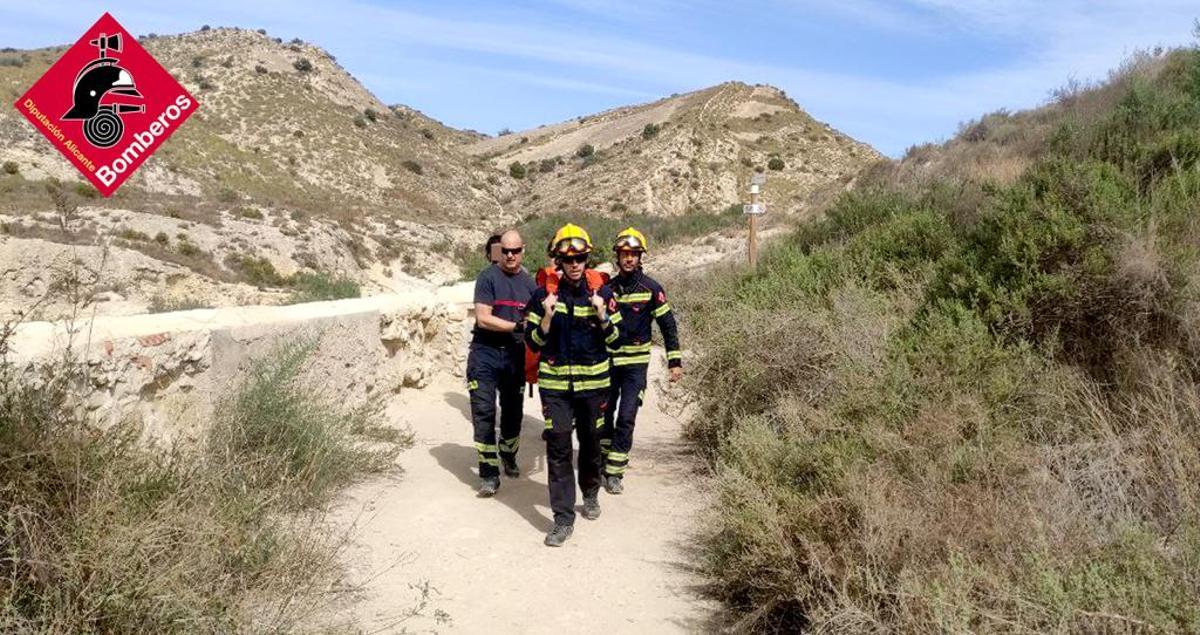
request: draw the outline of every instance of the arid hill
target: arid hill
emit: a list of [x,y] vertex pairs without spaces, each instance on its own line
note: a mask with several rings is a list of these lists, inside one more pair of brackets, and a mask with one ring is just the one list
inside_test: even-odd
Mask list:
[[[296,274],[349,283],[371,293],[455,280],[485,235],[494,229],[552,213],[675,216],[721,210],[741,201],[749,175],[756,169],[771,175],[765,197],[773,212],[798,212],[811,191],[850,181],[878,153],[808,116],[778,89],[734,83],[497,138],[451,128],[412,108],[383,104],[322,49],[298,40],[286,42],[259,31],[220,27],[174,36],[145,36],[139,41],[202,103],[199,111],[110,199],[102,199],[13,108],[0,111],[0,254],[7,267],[0,274],[0,310],[24,307],[64,277],[103,280],[103,313],[132,313],[151,309],[296,300]],[[0,52],[0,91],[15,101],[63,52],[60,48]]]
[[770,183],[763,196],[776,212],[797,213],[809,194],[834,182],[848,182],[865,166],[881,158],[877,152],[809,116],[782,91],[770,86],[732,82],[642,105],[625,107],[552,125],[475,142],[466,151],[489,160],[498,168],[526,172],[516,202],[523,211],[545,214],[565,211],[617,215],[630,212],[653,215],[679,215],[697,211],[712,212],[743,200],[750,175],[756,170],[768,172]]

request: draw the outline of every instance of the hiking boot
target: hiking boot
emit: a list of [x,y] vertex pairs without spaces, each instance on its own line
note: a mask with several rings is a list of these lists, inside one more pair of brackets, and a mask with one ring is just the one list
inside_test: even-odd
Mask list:
[[563,545],[571,536],[573,532],[573,526],[569,525],[560,525],[556,524],[552,530],[546,536],[544,542],[545,546],[558,547]]
[[620,495],[623,491],[623,486],[622,477],[618,475],[609,475],[604,480],[604,487],[607,493],[611,495]]
[[589,497],[584,497],[584,503],[582,513],[582,515],[585,519],[592,520],[599,518],[601,511],[597,496],[595,494]]
[[487,498],[494,496],[497,492],[500,485],[500,479],[497,477],[491,477],[487,478],[483,478],[478,490],[478,497]]
[[511,478],[518,478],[522,474],[516,462],[515,457],[503,457],[502,455],[501,459],[504,475]]

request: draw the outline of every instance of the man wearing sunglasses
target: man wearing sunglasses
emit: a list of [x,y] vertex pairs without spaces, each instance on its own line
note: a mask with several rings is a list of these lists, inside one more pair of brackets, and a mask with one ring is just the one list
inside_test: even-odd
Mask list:
[[678,382],[682,376],[682,359],[676,322],[662,285],[642,272],[642,259],[647,249],[647,241],[640,231],[631,227],[618,233],[613,246],[619,272],[609,283],[622,317],[621,339],[612,350],[612,386],[609,393],[609,406],[600,442],[605,459],[604,487],[607,493],[615,495],[623,493],[623,480],[628,466],[637,412],[644,398],[651,352],[651,337],[652,323],[656,322],[663,337],[671,382]]
[[598,433],[604,422],[604,411],[610,386],[608,346],[619,339],[617,325],[622,318],[607,287],[589,288],[585,273],[592,244],[585,230],[569,223],[556,233],[551,251],[562,270],[556,294],[543,287],[535,291],[527,307],[526,343],[533,351],[540,352],[538,382],[545,423],[543,436],[547,444],[547,465],[549,494],[555,525],[545,538],[545,545],[559,547],[572,535],[575,515],[576,486],[572,461],[572,430],[579,439],[578,482],[584,501],[582,515],[591,521],[599,517],[598,493],[601,486],[601,460]]
[[[474,294],[475,324],[467,362],[467,378],[480,478],[479,497],[495,496],[500,484],[500,469],[502,464],[505,476],[515,478],[521,474],[516,461],[523,415],[524,365],[523,333],[525,322],[525,308],[536,287],[534,280],[522,266],[524,242],[518,231],[507,231],[499,240],[500,261],[481,272],[476,281]],[[500,438],[496,436],[497,397],[500,405]]]

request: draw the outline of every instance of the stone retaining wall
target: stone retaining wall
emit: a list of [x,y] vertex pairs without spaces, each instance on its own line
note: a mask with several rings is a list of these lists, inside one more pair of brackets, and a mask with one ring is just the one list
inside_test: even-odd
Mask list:
[[309,341],[314,345],[302,378],[307,386],[353,407],[374,395],[421,387],[437,374],[463,375],[471,318],[469,286],[459,285],[433,291],[287,306],[236,307],[64,322],[20,324],[11,343],[10,360],[33,374],[40,365],[67,357],[86,364],[85,381],[78,396],[91,419],[103,424],[134,416],[143,421],[150,436],[165,440],[197,437],[206,431],[215,408],[232,390],[252,363],[281,344]]

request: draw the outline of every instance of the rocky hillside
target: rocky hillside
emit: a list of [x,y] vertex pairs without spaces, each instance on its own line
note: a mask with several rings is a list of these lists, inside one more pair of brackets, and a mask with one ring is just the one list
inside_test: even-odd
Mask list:
[[[438,282],[458,276],[452,257],[455,245],[478,244],[488,226],[514,222],[497,200],[509,186],[498,171],[474,165],[455,148],[479,135],[453,130],[409,108],[384,105],[321,49],[299,41],[283,42],[260,32],[237,29],[210,29],[178,36],[144,37],[141,44],[201,101],[201,110],[110,200],[98,199],[72,168],[14,109],[0,109],[0,161],[7,167],[0,181],[3,233],[14,238],[3,247],[8,255],[48,255],[61,266],[76,259],[99,264],[95,248],[106,246],[108,274],[132,267],[143,274],[119,284],[118,295],[149,295],[129,287],[154,286],[157,294],[189,296],[176,301],[209,304],[238,303],[263,296],[254,286],[276,286],[297,271],[319,271],[356,280],[369,291],[402,288],[420,279]],[[62,48],[7,52],[0,67],[0,88],[13,101],[62,54]],[[30,261],[9,269],[0,285],[39,293],[47,275]],[[62,244],[87,245],[85,256],[63,256]]]
[[718,210],[744,200],[749,177],[755,170],[767,172],[770,180],[763,197],[773,211],[787,213],[800,211],[808,194],[838,181],[848,183],[863,167],[881,158],[873,149],[812,118],[778,88],[731,82],[696,92],[674,96],[653,103],[621,108],[557,124],[478,141],[467,147],[467,151],[516,176],[525,173],[516,200],[520,209],[539,214],[562,212],[669,215]]
[[[360,286],[365,294],[456,280],[487,232],[554,213],[673,216],[722,210],[742,200],[749,175],[756,169],[771,175],[765,197],[773,212],[797,212],[813,190],[847,182],[878,153],[812,119],[778,89],[734,83],[497,138],[455,129],[407,106],[383,104],[322,49],[298,40],[286,42],[260,31],[220,28],[173,36],[144,36],[140,43],[200,100],[201,108],[111,199],[102,199],[14,109],[0,109],[0,245],[6,266],[0,273],[0,312],[27,305],[63,279],[104,280],[104,313],[128,313],[183,306],[206,306],[295,300],[295,277],[316,274]],[[61,48],[0,52],[0,91],[14,101],[63,53]]]

